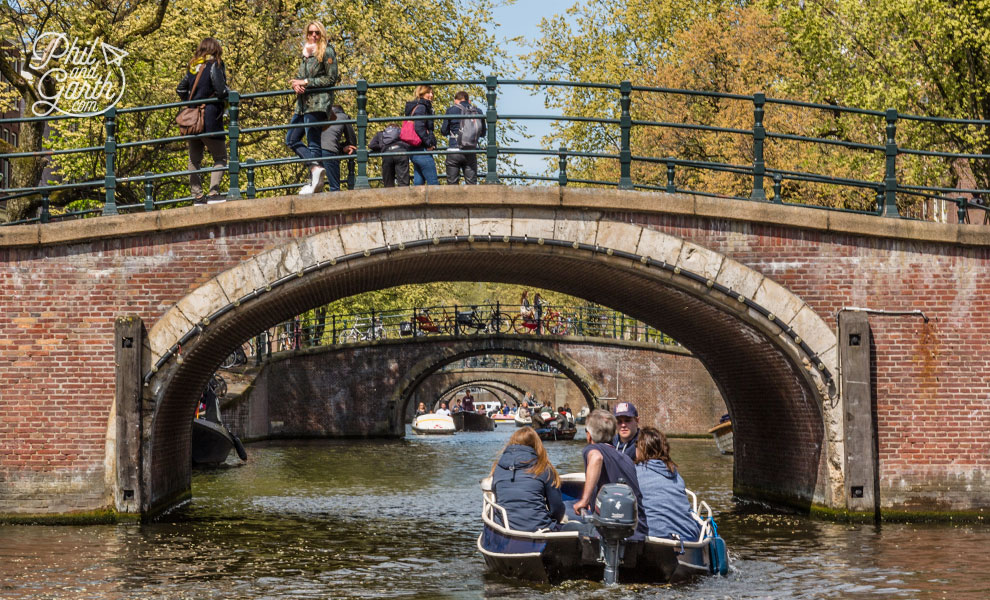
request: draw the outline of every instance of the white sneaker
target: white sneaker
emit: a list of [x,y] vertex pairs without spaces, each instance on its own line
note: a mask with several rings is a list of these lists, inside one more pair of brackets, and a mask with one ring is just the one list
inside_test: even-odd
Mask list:
[[312,179],[312,189],[310,193],[317,191],[322,191],[325,179],[325,169],[322,167],[316,167],[316,169],[312,171],[311,175]]
[[310,195],[314,193],[314,188],[312,184],[305,184],[298,192],[299,195]]

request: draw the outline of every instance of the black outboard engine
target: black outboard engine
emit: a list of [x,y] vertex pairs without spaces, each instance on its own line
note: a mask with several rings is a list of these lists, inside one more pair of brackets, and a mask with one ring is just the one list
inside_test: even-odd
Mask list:
[[601,537],[603,559],[605,564],[604,584],[611,585],[616,583],[617,571],[625,550],[624,540],[635,533],[638,519],[638,508],[635,495],[631,487],[623,482],[603,485],[596,498],[594,515],[590,519]]

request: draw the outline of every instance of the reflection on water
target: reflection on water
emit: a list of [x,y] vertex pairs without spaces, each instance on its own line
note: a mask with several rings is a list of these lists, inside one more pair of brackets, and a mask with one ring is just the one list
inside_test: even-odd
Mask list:
[[[735,505],[731,495],[732,458],[719,455],[709,440],[672,440],[672,452],[690,487],[713,506],[734,562],[728,578],[706,578],[675,586],[622,586],[611,590],[591,582],[572,582],[549,589],[487,575],[474,543],[481,527],[479,483],[512,430],[504,425],[494,432],[408,438],[400,441],[337,441],[273,443],[249,446],[250,460],[245,466],[195,473],[192,504],[151,525],[68,527],[0,526],[0,598],[527,598],[545,595],[558,598],[987,598],[990,572],[982,553],[990,544],[990,529],[936,525],[853,525],[829,523]],[[551,460],[564,472],[581,469],[581,442],[548,443]]]

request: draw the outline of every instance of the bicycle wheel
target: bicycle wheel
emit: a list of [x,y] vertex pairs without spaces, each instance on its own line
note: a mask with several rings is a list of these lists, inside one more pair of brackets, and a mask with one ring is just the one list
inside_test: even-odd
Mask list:
[[224,398],[227,392],[227,384],[224,378],[218,374],[215,373],[212,378],[210,384],[213,391],[217,398]]
[[238,348],[224,359],[220,366],[221,368],[226,369],[242,364],[246,361],[242,350]]
[[560,320],[556,314],[551,314],[544,318],[541,324],[541,329],[544,334],[559,335]]
[[518,315],[512,318],[512,330],[518,334],[526,334],[535,331],[535,327],[530,327],[535,323],[521,316]]
[[512,329],[512,323],[510,318],[501,314],[493,314],[488,323],[488,333],[509,333]]

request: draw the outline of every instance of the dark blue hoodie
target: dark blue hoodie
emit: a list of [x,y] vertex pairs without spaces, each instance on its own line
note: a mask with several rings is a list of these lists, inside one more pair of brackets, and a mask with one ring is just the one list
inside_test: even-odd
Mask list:
[[[492,487],[496,497],[496,502],[505,509],[512,529],[532,532],[544,528],[550,528],[563,517],[565,509],[559,487],[554,487],[549,471],[538,475],[527,472],[535,463],[537,456],[533,448],[523,445],[510,445],[505,449],[494,471]],[[496,522],[502,522],[496,510]]]

